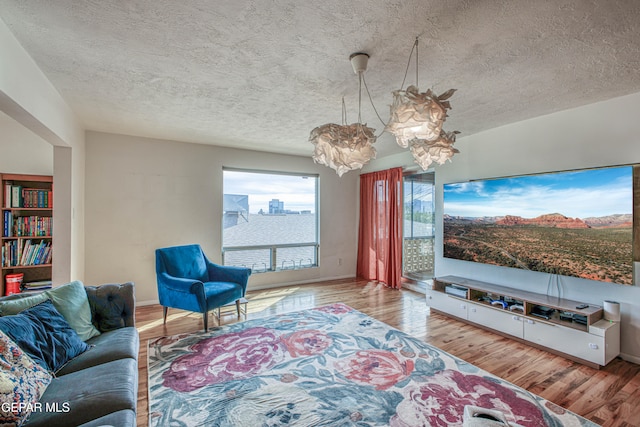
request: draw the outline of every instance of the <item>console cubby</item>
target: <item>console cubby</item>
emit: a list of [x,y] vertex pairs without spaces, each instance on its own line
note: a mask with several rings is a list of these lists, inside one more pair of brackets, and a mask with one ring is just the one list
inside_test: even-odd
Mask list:
[[604,319],[604,311],[601,306],[512,288],[456,276],[446,276],[434,279],[431,289],[427,289],[427,301],[431,308],[437,311],[554,352],[595,367],[604,366],[620,353],[620,326],[618,322],[611,322]]

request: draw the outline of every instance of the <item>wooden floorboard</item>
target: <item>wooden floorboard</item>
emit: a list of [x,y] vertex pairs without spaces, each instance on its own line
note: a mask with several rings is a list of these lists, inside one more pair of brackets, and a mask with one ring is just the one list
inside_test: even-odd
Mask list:
[[[442,349],[504,379],[606,427],[640,427],[640,366],[617,358],[604,368],[597,370],[459,321],[437,313],[430,313],[424,295],[408,290],[398,291],[387,288],[382,285],[351,279],[347,279],[259,291],[248,292],[249,300],[247,318],[252,319],[340,302],[345,303],[358,310]],[[139,368],[138,426],[148,426],[147,341],[156,337],[197,331],[202,328],[202,318],[200,314],[170,309],[167,324],[163,325],[161,307],[156,305],[136,308],[136,320],[141,339]],[[234,311],[222,316],[221,323],[226,324],[238,321]],[[217,320],[212,313],[208,324],[216,326]]]

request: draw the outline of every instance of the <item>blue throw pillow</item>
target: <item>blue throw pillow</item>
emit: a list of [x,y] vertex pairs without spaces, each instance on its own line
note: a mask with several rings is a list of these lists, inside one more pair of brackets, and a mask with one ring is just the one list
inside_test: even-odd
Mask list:
[[46,369],[53,372],[58,370],[71,359],[89,349],[88,345],[80,339],[78,335],[64,318],[55,308],[50,299],[14,315],[0,317],[0,329],[7,335],[26,353],[37,363]]

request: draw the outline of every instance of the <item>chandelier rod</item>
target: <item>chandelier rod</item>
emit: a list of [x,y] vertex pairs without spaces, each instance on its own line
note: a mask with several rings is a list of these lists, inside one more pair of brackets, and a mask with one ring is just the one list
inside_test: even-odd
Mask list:
[[403,90],[406,80],[410,66],[410,65],[414,50],[416,50],[416,87],[418,84],[418,64],[417,55],[418,37],[416,37],[416,39],[412,47],[407,64],[405,71],[404,77],[401,85],[400,90]]
[[363,72],[359,70],[358,74],[359,78],[359,88],[358,107],[358,122],[361,123],[362,121],[361,116],[361,112],[362,86]]
[[416,57],[416,87],[419,87],[418,71],[419,69],[419,57],[418,38],[417,36],[415,41]]
[[361,111],[362,85],[362,81],[363,71],[358,71],[359,85],[358,107],[358,118],[357,122],[358,128],[357,126],[358,131],[364,134],[364,132],[362,128],[363,126],[361,116]]
[[[389,122],[385,122],[380,115],[377,110],[374,103],[373,102],[372,97],[369,90],[366,81],[363,74],[362,78],[370,103],[376,115],[385,128]],[[378,139],[385,131],[384,128],[383,128],[377,136]],[[389,120],[392,118],[390,116]]]
[[347,119],[346,106],[344,98],[344,95],[342,98],[342,125],[347,125]]

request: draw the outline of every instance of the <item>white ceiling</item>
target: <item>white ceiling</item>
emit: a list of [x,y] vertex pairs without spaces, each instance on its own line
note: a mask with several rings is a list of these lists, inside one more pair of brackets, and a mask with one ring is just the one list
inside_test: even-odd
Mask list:
[[[314,149],[307,139],[312,128],[327,122],[341,123],[341,99],[344,95],[349,123],[357,120],[358,82],[348,58],[352,52],[363,51],[371,55],[365,78],[378,112],[386,122],[392,90],[400,88],[415,37],[419,36],[419,87],[439,92],[457,88],[445,129],[462,131],[461,138],[496,126],[640,91],[640,0],[328,0],[316,1],[294,0],[132,0],[128,1],[72,0],[0,0],[0,16],[89,130],[94,130],[309,156]],[[362,120],[379,132],[383,128],[363,92]],[[386,132],[377,142],[379,157],[399,151]],[[415,84],[415,65],[411,66],[406,84]]]

